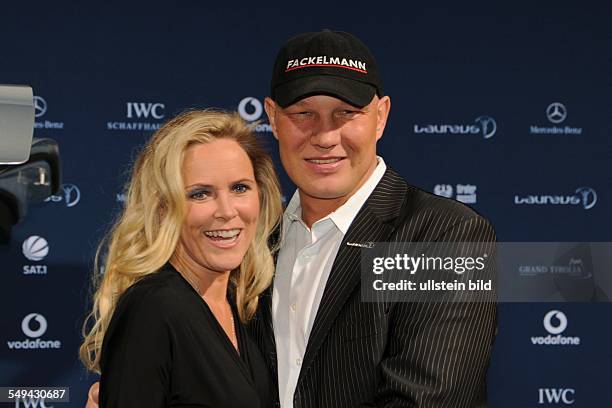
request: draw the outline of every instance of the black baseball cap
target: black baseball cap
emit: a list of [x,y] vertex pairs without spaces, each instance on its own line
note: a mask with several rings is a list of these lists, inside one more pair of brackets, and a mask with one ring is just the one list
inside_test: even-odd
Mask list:
[[271,84],[271,98],[282,107],[286,107],[306,97],[316,95],[327,95],[335,97],[357,107],[362,107],[370,103],[375,94],[383,96],[382,85],[374,57],[364,43],[350,33],[326,30],[318,32],[300,34],[287,41],[280,50],[277,56],[273,70]]

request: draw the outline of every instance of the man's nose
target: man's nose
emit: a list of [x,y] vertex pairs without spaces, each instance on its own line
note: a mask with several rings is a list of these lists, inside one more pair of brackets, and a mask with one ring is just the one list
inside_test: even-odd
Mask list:
[[323,150],[329,150],[340,143],[341,137],[341,127],[336,125],[333,120],[321,120],[316,128],[314,129],[310,139],[312,145]]

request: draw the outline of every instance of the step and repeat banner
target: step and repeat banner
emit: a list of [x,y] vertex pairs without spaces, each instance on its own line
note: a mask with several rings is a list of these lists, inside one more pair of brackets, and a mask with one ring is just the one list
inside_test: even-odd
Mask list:
[[[257,123],[256,132],[278,164],[278,152],[263,107],[276,50],[290,35],[327,28],[352,32],[366,42],[377,59],[392,106],[388,127],[379,144],[379,154],[412,184],[436,194],[466,203],[490,220],[502,242],[612,242],[612,80],[610,9],[599,10],[577,3],[506,8],[489,4],[408,5],[404,6],[295,3],[276,6],[260,3],[204,4],[196,1],[177,5],[154,1],[138,6],[125,5],[96,10],[77,4],[35,4],[23,11],[3,5],[0,44],[0,83],[32,85],[35,96],[36,120],[34,135],[58,141],[63,169],[60,193],[29,209],[26,219],[14,228],[9,245],[0,246],[1,327],[0,358],[0,386],[69,386],[70,403],[49,403],[33,398],[6,406],[24,407],[83,406],[88,387],[97,377],[86,372],[78,360],[81,325],[88,306],[94,251],[124,202],[123,186],[139,148],[162,123],[185,109],[213,107],[235,110],[247,121]],[[489,406],[496,408],[563,406],[602,408],[612,406],[612,308],[606,291],[593,290],[574,297],[505,302],[499,304],[499,329],[488,374]],[[518,276],[527,277],[571,273],[592,264],[591,253],[581,252],[558,265],[519,265]],[[285,197],[290,197],[294,188],[279,166]]]

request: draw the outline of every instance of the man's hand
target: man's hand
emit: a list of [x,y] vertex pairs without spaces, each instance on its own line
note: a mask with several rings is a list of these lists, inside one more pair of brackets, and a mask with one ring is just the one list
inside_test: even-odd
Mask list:
[[95,382],[90,388],[88,394],[88,399],[85,408],[99,408],[99,382]]

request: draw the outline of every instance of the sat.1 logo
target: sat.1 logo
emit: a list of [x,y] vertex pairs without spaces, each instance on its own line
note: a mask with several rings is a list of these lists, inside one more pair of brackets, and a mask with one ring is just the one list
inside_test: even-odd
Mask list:
[[[34,235],[23,241],[22,248],[23,254],[28,260],[38,262],[43,260],[49,253],[49,245],[46,239],[40,236]],[[23,275],[47,275],[47,265],[40,264],[23,265]]]

